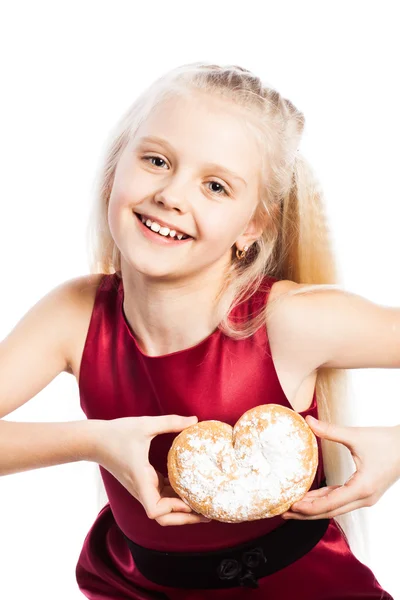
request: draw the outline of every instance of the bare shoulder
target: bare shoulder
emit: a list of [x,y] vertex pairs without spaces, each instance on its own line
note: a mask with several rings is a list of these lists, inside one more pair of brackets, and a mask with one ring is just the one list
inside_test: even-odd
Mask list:
[[[266,325],[271,353],[274,364],[279,380],[288,400],[294,409],[300,412],[306,410],[310,406],[316,379],[316,370],[310,369],[310,362],[301,346],[299,331],[303,326],[303,333],[306,326],[303,321],[295,316],[299,314],[292,310],[294,296],[283,297],[288,292],[299,289],[302,285],[290,280],[277,280],[271,287],[268,299],[268,306],[272,306],[272,312],[267,315],[267,321]],[[274,304],[275,299],[281,301]]]
[[345,369],[368,368],[400,368],[399,349],[400,307],[378,304],[369,299],[347,290],[339,285],[320,284],[312,285],[309,294],[309,284],[297,284],[293,282],[279,282],[272,287],[273,297],[279,299],[286,290],[294,289],[295,293],[272,305],[276,307],[267,318],[267,328],[271,337],[271,345],[285,365],[300,365],[300,369],[307,373],[315,372],[321,368]]
[[[314,355],[318,348],[309,347],[307,344],[313,325],[312,315],[314,310],[317,310],[318,305],[315,300],[316,294],[285,295],[289,292],[299,290],[308,286],[310,284],[302,284],[289,280],[279,280],[272,285],[267,305],[272,305],[272,311],[267,317],[267,329],[272,354],[276,357],[276,361],[285,372],[291,372],[301,382],[315,370],[315,365],[319,364],[318,357]],[[274,304],[275,299],[279,301]]]
[[[285,298],[284,297],[287,293],[298,288],[299,284],[290,280],[277,280],[271,287],[268,297],[267,305],[270,310],[271,311],[266,314],[268,335],[271,345],[275,346],[280,343],[282,337],[280,334],[286,321],[287,313],[290,312],[290,295]],[[275,302],[279,300],[281,302]]]
[[68,305],[71,320],[69,330],[70,333],[67,339],[66,354],[66,361],[67,365],[66,372],[73,374],[79,379],[79,367],[85,341],[92,313],[97,290],[105,274],[101,273],[99,274],[90,274],[78,277],[68,281],[64,284],[63,289],[64,302]]
[[[271,289],[270,296],[272,311],[267,317],[267,328],[270,341],[271,351],[284,368],[296,372],[303,378],[315,373],[319,367],[352,368],[356,366],[356,361],[343,364],[344,346],[349,344],[349,336],[345,333],[353,330],[354,336],[360,338],[355,329],[361,329],[361,323],[352,325],[356,320],[354,316],[358,313],[365,322],[371,318],[373,304],[357,296],[339,288],[333,288],[327,284],[314,284],[312,292],[289,294],[284,297],[287,292],[295,291],[300,292],[312,284],[301,284],[288,280],[275,282]],[[273,300],[282,300],[274,304]]]
[[89,313],[91,300],[94,296],[102,275],[98,274],[78,277],[64,282],[52,289],[35,303],[22,317],[4,339],[0,341],[0,418],[15,410],[37,394],[44,388],[61,372],[72,372],[70,364],[85,314]]
[[71,308],[77,308],[78,313],[89,305],[90,306],[95,297],[98,288],[104,276],[104,273],[88,274],[71,279],[60,285],[60,293],[63,295],[66,302],[71,304]]
[[289,291],[300,287],[302,285],[290,280],[279,280],[274,282],[270,290],[268,302],[272,301]]

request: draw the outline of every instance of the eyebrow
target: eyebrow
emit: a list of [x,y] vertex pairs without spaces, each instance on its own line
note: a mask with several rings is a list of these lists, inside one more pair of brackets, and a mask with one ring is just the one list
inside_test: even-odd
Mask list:
[[[247,182],[241,177],[226,167],[223,166],[216,163],[209,162],[204,164],[204,167],[212,169],[220,170],[224,172],[232,178],[241,182],[247,187]],[[172,145],[166,140],[157,136],[144,136],[137,140],[138,145],[147,142],[152,142],[160,144],[163,144],[168,147],[170,151],[174,152]]]

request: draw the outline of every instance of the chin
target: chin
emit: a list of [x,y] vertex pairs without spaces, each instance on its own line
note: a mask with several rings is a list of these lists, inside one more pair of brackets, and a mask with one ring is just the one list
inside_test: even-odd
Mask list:
[[150,279],[167,280],[175,279],[178,277],[180,278],[185,275],[180,271],[173,270],[170,265],[162,264],[159,260],[158,265],[156,261],[148,262],[144,260],[140,261],[137,260],[133,261],[126,262],[128,269],[132,269],[143,276]]

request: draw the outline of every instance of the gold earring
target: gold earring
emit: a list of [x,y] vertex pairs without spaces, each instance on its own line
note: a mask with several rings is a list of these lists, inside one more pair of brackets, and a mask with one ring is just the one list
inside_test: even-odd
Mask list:
[[247,252],[249,248],[246,244],[241,252],[237,247],[236,250],[236,257],[240,260],[241,260],[245,257]]

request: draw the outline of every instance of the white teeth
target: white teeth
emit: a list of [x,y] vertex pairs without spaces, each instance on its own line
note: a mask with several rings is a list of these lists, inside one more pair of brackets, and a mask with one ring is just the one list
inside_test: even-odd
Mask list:
[[167,227],[162,226],[156,222],[151,221],[151,220],[140,215],[140,218],[143,224],[144,224],[148,227],[153,231],[158,233],[165,237],[169,236],[172,238],[176,237],[178,240],[182,240],[185,234],[177,234],[176,230],[171,230]]

